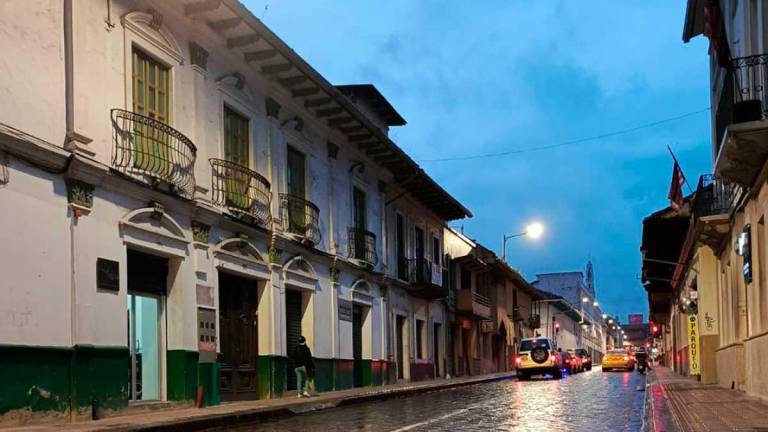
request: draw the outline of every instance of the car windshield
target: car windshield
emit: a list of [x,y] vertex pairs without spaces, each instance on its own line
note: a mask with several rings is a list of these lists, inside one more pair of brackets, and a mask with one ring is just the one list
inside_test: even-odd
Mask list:
[[522,352],[527,351],[531,351],[535,348],[540,346],[549,349],[549,344],[547,339],[541,338],[543,339],[533,339],[525,340],[521,341],[520,346],[520,351]]
[[609,349],[608,354],[622,355],[627,353],[623,350],[610,350]]

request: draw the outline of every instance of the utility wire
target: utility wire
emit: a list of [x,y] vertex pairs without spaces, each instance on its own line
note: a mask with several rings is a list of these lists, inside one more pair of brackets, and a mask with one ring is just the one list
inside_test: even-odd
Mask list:
[[709,106],[708,108],[690,112],[673,117],[660,120],[630,128],[564,142],[548,145],[511,150],[500,152],[474,155],[450,157],[433,159],[421,159],[420,162],[440,162],[459,161],[497,157],[544,150],[560,147],[574,145],[596,140],[622,135],[672,122],[696,115],[710,110]]

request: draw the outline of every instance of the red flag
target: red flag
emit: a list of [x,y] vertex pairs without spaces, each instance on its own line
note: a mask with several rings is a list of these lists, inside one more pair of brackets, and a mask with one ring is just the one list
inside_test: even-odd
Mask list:
[[724,20],[720,4],[720,0],[704,0],[704,29],[703,34],[709,39],[710,45],[710,50],[715,56],[719,65],[724,68],[731,69],[731,55],[727,36],[725,31]]
[[670,201],[670,205],[673,210],[679,211],[683,204],[684,199],[683,194],[682,187],[686,180],[684,175],[677,161],[675,161],[673,171],[672,179],[668,195]]

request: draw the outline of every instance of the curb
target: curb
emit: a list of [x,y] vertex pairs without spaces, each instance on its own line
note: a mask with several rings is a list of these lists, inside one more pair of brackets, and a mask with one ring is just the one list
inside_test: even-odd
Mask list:
[[250,423],[312,412],[317,412],[341,406],[345,406],[380,400],[390,399],[479,384],[515,379],[515,373],[511,373],[503,375],[495,375],[468,381],[458,381],[448,380],[443,384],[431,386],[419,386],[417,382],[412,386],[364,393],[346,396],[342,395],[314,403],[310,400],[299,402],[290,402],[284,406],[247,408],[238,411],[227,413],[214,413],[183,419],[172,419],[144,425],[106,425],[102,428],[94,424],[93,430],[126,431],[185,431],[224,428],[238,426],[244,426]]
[[663,384],[659,383],[655,373],[651,371],[647,374],[645,394],[645,402],[643,408],[643,417],[642,432],[678,432],[683,431],[675,414],[668,394]]

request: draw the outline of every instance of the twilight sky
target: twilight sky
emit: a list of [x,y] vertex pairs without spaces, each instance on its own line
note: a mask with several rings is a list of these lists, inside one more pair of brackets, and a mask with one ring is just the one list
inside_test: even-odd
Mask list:
[[711,167],[708,111],[647,129],[573,145],[499,157],[439,162],[430,159],[476,155],[550,145],[632,128],[708,108],[708,64],[706,39],[698,38],[686,46],[681,40],[685,2],[664,0],[629,2],[610,0],[511,0],[507,1],[369,0],[243,0],[247,7],[333,84],[374,83],[408,122],[407,126],[392,129],[389,135],[440,183],[476,215],[472,219],[451,223],[500,254],[502,233],[520,232],[530,220],[539,220],[546,225],[545,235],[536,242],[520,237],[508,243],[508,261],[532,281],[538,273],[583,270],[588,259],[593,259],[599,301],[604,310],[626,321],[626,313],[647,311],[647,300],[639,279],[641,260],[639,250],[642,217],[668,204],[666,196],[673,164],[665,146],[672,145],[692,186]]

